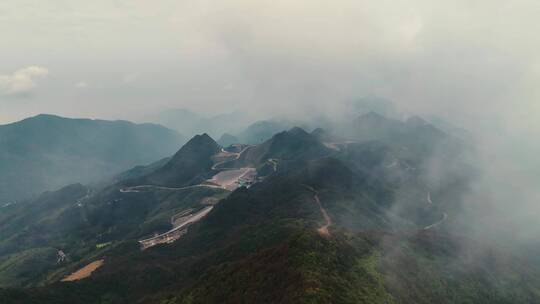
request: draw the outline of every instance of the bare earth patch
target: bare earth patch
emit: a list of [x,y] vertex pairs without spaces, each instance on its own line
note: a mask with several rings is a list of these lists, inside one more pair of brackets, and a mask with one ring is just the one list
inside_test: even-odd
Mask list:
[[256,174],[256,168],[245,167],[245,168],[234,169],[222,171],[214,176],[209,180],[207,182],[218,185],[225,189],[232,191],[241,186],[242,181],[248,182],[252,182],[255,178]]
[[332,223],[331,219],[328,214],[326,210],[323,208],[321,203],[317,194],[314,197],[315,200],[319,207],[322,214],[324,218],[326,223],[324,225],[317,229],[320,235],[325,236],[330,236],[330,232],[329,232],[328,228]]
[[90,276],[93,272],[104,264],[104,260],[102,258],[101,260],[95,261],[89,264],[61,280],[63,282],[69,282],[74,281],[81,280]]
[[329,227],[331,224],[332,226],[332,221],[326,210],[324,209],[318,196],[318,193],[314,188],[307,185],[304,185],[308,190],[314,193],[314,199],[320,210],[323,217],[325,221],[325,224],[318,228],[317,230],[320,235],[326,237],[330,236]]

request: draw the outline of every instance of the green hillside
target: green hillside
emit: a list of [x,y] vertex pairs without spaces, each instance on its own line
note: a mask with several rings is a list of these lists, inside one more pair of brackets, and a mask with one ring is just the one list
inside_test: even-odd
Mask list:
[[125,121],[110,121],[83,119],[71,119],[50,115],[40,115],[14,123],[0,126],[0,205],[32,197],[48,190],[56,190],[68,184],[96,182],[119,173],[136,165],[149,163],[170,155],[180,147],[185,141],[181,135],[158,125],[148,124],[135,124]]
[[[437,129],[412,140],[403,139],[411,150],[404,152],[400,147],[390,143],[385,131],[379,137],[342,143],[344,136],[310,134],[299,128],[277,134],[262,144],[250,147],[245,154],[239,154],[229,163],[237,168],[253,166],[258,172],[254,183],[229,192],[204,180],[224,169],[213,168],[213,155],[224,152],[208,135],[196,136],[170,159],[123,173],[117,183],[90,189],[80,185],[74,185],[27,202],[10,206],[0,216],[0,278],[2,303],[148,303],[171,304],[204,303],[540,303],[540,267],[530,256],[515,248],[476,239],[466,233],[468,225],[458,220],[462,195],[475,171],[459,153],[444,154],[444,175],[433,181],[424,164],[439,155],[437,150],[425,149],[433,144],[459,142]],[[143,249],[138,241],[172,231],[174,219],[203,210],[212,210],[189,225],[180,238]],[[87,278],[72,282],[60,282],[65,276],[98,259],[105,263]],[[411,129],[399,131],[410,136],[416,128],[434,128],[416,120],[400,126]],[[393,130],[395,122],[376,117],[378,126]],[[67,254],[67,261],[57,262],[58,249]],[[454,152],[467,149],[456,145]]]

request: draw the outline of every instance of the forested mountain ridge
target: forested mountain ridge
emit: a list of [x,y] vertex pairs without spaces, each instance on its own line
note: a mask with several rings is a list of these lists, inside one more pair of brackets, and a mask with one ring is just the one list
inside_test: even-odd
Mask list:
[[72,119],[51,115],[39,115],[14,123],[0,126],[0,205],[30,197],[47,190],[55,190],[67,184],[76,182],[85,183],[95,182],[114,175],[138,164],[150,163],[173,153],[185,142],[184,138],[176,132],[154,124],[136,124],[125,121],[113,121],[82,119]]
[[[171,157],[124,174],[114,183],[90,189],[80,185],[74,185],[20,205],[8,206],[0,220],[1,235],[0,278],[17,277],[22,282],[14,285],[5,283],[0,295],[8,303],[158,303],[163,304],[198,303],[540,303],[540,268],[520,252],[474,239],[462,233],[470,223],[460,222],[461,200],[475,171],[459,153],[444,153],[437,147],[451,145],[453,151],[467,151],[460,141],[418,119],[402,122],[368,114],[359,125],[355,121],[347,132],[318,130],[312,133],[296,127],[276,134],[262,144],[221,147],[206,134],[196,136]],[[87,277],[68,282],[61,281],[97,260],[104,263]],[[433,183],[429,163],[438,156],[449,169]],[[40,275],[28,278],[25,270],[39,264]],[[54,252],[60,250],[67,255],[67,260],[57,261]]]

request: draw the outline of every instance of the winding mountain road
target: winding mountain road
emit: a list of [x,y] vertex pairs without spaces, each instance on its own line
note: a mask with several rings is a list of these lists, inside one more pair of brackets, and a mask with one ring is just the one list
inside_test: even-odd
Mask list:
[[447,220],[448,216],[447,213],[443,213],[443,218],[435,223],[427,226],[422,229],[424,230],[428,230],[436,227],[443,223],[443,222]]
[[141,245],[143,250],[149,248],[158,244],[167,243],[171,243],[175,241],[188,231],[181,231],[187,229],[187,226],[200,220],[208,214],[215,206],[207,206],[198,212],[193,214],[186,215],[181,218],[174,220],[174,215],[171,220],[174,225],[172,229],[156,236],[146,239],[140,240],[139,242]]
[[[444,212],[442,216],[442,219],[430,225],[424,227],[423,230],[429,230],[433,228],[437,227],[447,220],[448,216],[446,212]],[[432,201],[430,192],[428,192],[427,195],[427,201],[429,205],[433,205],[433,201]]]
[[5,208],[10,206],[16,203],[12,202],[10,202],[8,203],[3,204],[1,208]]
[[75,204],[76,206],[80,207],[84,206],[82,204],[86,199],[90,198],[91,194],[91,193],[90,189],[87,189],[87,193],[82,197],[78,199],[77,200]]
[[399,161],[396,159],[394,159],[394,160],[391,164],[387,165],[385,165],[385,168],[391,168],[395,167],[399,165]]
[[[229,152],[225,150],[222,148],[220,153],[222,153],[230,155],[236,155],[236,158],[232,159],[233,160],[230,159],[219,162],[218,162],[211,167],[212,170],[218,170],[218,168],[217,167],[223,164],[234,160],[238,160],[245,151],[252,147],[251,145],[248,145],[245,147],[239,152],[233,153],[235,152]],[[227,169],[225,168],[220,168],[223,169]]]
[[189,189],[205,187],[207,188],[224,189],[221,187],[216,185],[204,184],[198,184],[200,185],[195,185],[183,187],[168,187],[152,185],[141,185],[118,189],[122,193],[136,193],[153,190],[165,190],[174,191],[185,190]]
[[274,158],[266,160],[273,166],[273,171],[276,172],[277,172],[278,160],[276,159],[272,159]]

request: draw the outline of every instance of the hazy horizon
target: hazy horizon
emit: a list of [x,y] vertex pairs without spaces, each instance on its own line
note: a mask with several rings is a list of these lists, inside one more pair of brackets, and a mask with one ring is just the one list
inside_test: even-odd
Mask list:
[[[0,34],[4,42],[0,64],[0,123],[6,123],[41,113],[50,113],[65,116],[142,121],[146,115],[169,108],[186,108],[207,114],[240,111],[259,117],[287,116],[301,118],[319,113],[340,116],[347,101],[364,96],[375,96],[393,101],[400,112],[424,115],[438,115],[472,132],[486,168],[494,176],[514,175],[516,186],[540,180],[540,147],[536,140],[540,135],[540,88],[537,84],[540,79],[540,43],[533,29],[539,25],[540,2],[531,0],[509,1],[454,1],[443,3],[419,0],[412,1],[304,1],[245,1],[241,0],[211,1],[99,1],[85,2],[51,1],[43,2],[7,0],[0,3]],[[529,205],[535,204],[536,191],[527,186]],[[498,164],[496,171],[490,166],[494,161]]]
[[274,115],[297,113],[308,107],[313,111],[330,112],[335,110],[335,104],[363,96],[376,96],[392,100],[403,110],[420,114],[439,114],[470,127],[479,120],[486,119],[509,128],[540,129],[537,116],[538,104],[539,55],[535,51],[540,43],[526,27],[534,28],[538,23],[534,13],[540,11],[540,3],[533,1],[490,1],[438,3],[423,1],[355,1],[345,0],[329,3],[322,1],[251,1],[229,0],[216,3],[208,1],[103,1],[83,2],[49,1],[42,3],[8,0],[0,3],[0,33],[3,38],[3,55],[0,61],[0,124],[41,113],[50,113],[64,116],[138,120],[141,112],[157,111],[169,108],[189,108],[200,112],[215,113],[239,110]]

